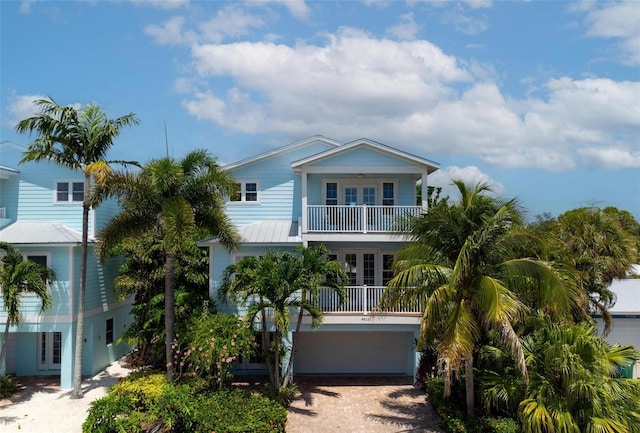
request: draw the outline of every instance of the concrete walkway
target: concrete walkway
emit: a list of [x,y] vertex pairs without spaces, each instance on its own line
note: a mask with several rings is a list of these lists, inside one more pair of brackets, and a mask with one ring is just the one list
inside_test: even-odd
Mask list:
[[416,389],[411,385],[411,378],[384,377],[297,377],[296,382],[301,393],[300,397],[292,403],[288,411],[287,433],[393,433],[400,432],[441,433],[445,432],[439,427],[438,416],[426,402],[424,392]]

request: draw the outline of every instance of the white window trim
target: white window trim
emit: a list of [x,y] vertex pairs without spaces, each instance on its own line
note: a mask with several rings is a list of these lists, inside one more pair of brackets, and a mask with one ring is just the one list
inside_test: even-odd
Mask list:
[[[51,252],[23,252],[23,260],[28,260],[29,255],[30,256],[45,256],[46,258],[46,266],[51,269]],[[24,292],[23,291],[22,296],[27,297],[34,297],[37,295],[33,292]],[[47,289],[51,290],[50,289],[50,282],[51,281],[47,280]]]
[[[240,191],[241,199],[238,201],[232,201],[230,197],[228,199],[227,204],[232,205],[256,205],[260,204],[261,200],[261,192],[260,183],[258,180],[246,179],[241,180],[236,180],[235,183],[240,185]],[[257,197],[256,201],[246,201],[246,184],[255,182],[256,186],[256,191]]]
[[394,186],[394,205],[398,205],[398,179],[371,179],[363,178],[331,179],[327,178],[322,180],[322,204],[326,203],[326,187],[328,183],[337,183],[337,195],[338,205],[349,205],[345,202],[344,193],[345,187],[349,186],[358,188],[358,193],[362,196],[362,187],[373,186],[376,188],[376,205],[382,205],[383,199],[383,183],[392,183]]
[[[84,196],[84,179],[79,179],[57,179],[54,181],[53,196],[53,204],[80,204],[84,201],[73,201],[73,183],[83,183],[83,198]],[[68,192],[69,196],[68,195],[68,200],[64,201],[58,200],[58,183],[67,183],[69,188]]]

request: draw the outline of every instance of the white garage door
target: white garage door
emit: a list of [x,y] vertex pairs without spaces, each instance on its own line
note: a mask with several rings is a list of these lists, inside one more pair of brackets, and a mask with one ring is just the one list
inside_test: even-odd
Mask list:
[[301,332],[298,336],[294,367],[295,374],[391,374],[406,375],[408,367],[408,357],[412,347],[411,333],[392,332]]

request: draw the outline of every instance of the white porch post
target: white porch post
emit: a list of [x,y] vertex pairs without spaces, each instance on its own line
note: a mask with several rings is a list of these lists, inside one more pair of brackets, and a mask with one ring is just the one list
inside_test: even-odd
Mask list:
[[303,168],[301,174],[301,192],[302,198],[301,196],[302,201],[301,205],[302,217],[302,233],[306,233],[308,231],[307,220],[308,216],[307,201],[307,180],[308,174],[306,168]]
[[[0,376],[2,376],[6,375],[6,364],[7,354],[5,351],[5,356],[3,360],[0,364]],[[0,348],[1,348],[3,344],[9,344],[3,340],[4,333],[5,321],[0,328],[1,330],[2,328],[2,332],[0,332]],[[8,317],[5,319],[8,320]]]
[[422,172],[421,185],[421,194],[422,198],[421,202],[421,206],[426,209],[428,205],[427,188],[428,186],[427,181],[428,173],[426,172]]

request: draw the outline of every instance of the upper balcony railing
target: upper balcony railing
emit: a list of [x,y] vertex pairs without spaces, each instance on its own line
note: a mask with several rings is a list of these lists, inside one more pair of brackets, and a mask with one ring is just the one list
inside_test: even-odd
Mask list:
[[328,313],[357,314],[373,314],[377,313],[384,314],[414,314],[421,313],[422,309],[417,301],[415,302],[395,308],[382,310],[378,307],[385,288],[384,286],[364,286],[347,286],[346,289],[347,294],[345,302],[341,305],[335,290],[327,288],[320,288],[318,299],[313,299],[321,308],[323,312]]
[[390,206],[356,205],[307,205],[307,232],[340,232],[363,233],[390,232],[403,232],[409,230],[409,219],[419,215],[424,209],[419,206]]

